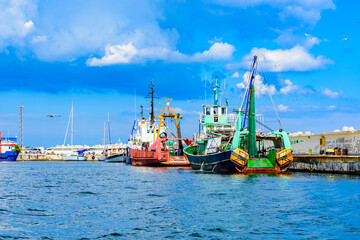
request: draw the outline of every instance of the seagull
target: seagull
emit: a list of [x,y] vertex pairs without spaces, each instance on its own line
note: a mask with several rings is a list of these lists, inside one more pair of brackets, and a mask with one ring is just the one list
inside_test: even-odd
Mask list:
[[293,99],[293,101],[298,101],[298,98],[294,98],[296,99]]
[[282,65],[278,64],[276,66],[276,64],[272,66],[277,67],[281,66]]
[[343,38],[343,40],[347,41],[349,39],[347,38]]
[[311,37],[311,35],[306,33],[304,33],[306,37]]
[[49,114],[45,116],[52,118],[57,117],[61,117],[61,115],[55,115]]

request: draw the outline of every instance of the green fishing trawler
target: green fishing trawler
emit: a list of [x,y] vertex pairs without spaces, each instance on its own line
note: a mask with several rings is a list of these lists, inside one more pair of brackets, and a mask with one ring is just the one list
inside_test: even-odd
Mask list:
[[[193,169],[224,173],[276,173],[285,172],[288,168],[293,159],[291,142],[288,136],[289,133],[281,129],[277,131],[272,131],[267,134],[256,132],[255,103],[255,89],[254,84],[257,61],[257,56],[254,56],[250,71],[248,85],[244,97],[243,104],[237,112],[236,125],[236,130],[232,136],[220,134],[211,130],[213,128],[215,131],[215,119],[207,129],[208,137],[200,141],[197,141],[197,145],[191,146],[184,149]],[[220,106],[215,104],[216,108]]]
[[229,113],[229,105],[227,99],[224,104],[219,104],[218,98],[219,80],[216,76],[215,80],[213,104],[208,104],[202,105],[202,112],[199,118],[199,131],[194,138],[196,142],[196,145],[190,146],[185,148],[184,151],[191,165],[192,169],[227,173],[236,172],[235,165],[230,160],[231,152],[231,146],[230,142],[236,130],[236,121],[238,117],[236,113]]

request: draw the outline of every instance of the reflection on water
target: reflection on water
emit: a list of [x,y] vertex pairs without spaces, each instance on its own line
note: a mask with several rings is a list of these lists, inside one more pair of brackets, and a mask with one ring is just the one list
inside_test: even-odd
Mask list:
[[101,162],[17,162],[13,163],[0,164],[0,239],[28,238],[33,239],[89,239],[142,238],[149,239],[158,238],[257,239],[307,238],[312,239],[356,239],[360,233],[360,176],[310,173],[246,175],[242,174],[228,175],[209,174],[191,171],[187,168],[160,168],[134,167],[122,164],[108,164]]

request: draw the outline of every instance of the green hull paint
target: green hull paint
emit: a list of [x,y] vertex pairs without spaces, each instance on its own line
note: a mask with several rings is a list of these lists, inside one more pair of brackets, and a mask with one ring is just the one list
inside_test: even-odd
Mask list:
[[248,162],[248,167],[251,168],[274,168],[275,166],[267,159],[249,159]]
[[248,147],[248,151],[250,158],[254,157],[257,155],[258,149],[257,151],[256,140],[256,133],[255,114],[255,90],[253,84],[250,89],[250,103],[248,120],[249,138],[249,142],[247,146]]

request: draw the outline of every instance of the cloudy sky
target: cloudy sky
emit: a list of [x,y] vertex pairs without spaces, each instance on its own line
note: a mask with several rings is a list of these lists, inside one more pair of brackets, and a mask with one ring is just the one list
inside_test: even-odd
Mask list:
[[[103,137],[103,127],[109,111],[112,141],[127,140],[135,115],[135,92],[138,117],[141,103],[148,112],[148,87],[152,79],[156,82],[156,94],[161,98],[156,102],[156,108],[165,107],[164,97],[173,97],[172,107],[177,107],[184,117],[182,125],[184,136],[191,136],[197,129],[198,113],[204,101],[211,102],[212,90],[204,87],[213,85],[215,76],[219,77],[222,87],[220,95],[222,103],[228,98],[232,109],[238,107],[252,56],[258,55],[263,74],[255,79],[257,112],[264,115],[266,124],[274,128],[278,126],[268,92],[272,94],[284,128],[292,132],[301,131],[321,132],[340,129],[344,126],[353,126],[359,130],[359,103],[360,75],[359,62],[360,19],[358,12],[360,5],[357,1],[315,0],[173,0],[169,1],[155,0],[120,1],[116,0],[97,1],[63,0],[0,0],[0,52],[1,110],[0,129],[5,136],[19,135],[19,105],[24,105],[24,145],[40,145],[49,146],[63,143],[72,100],[74,104],[74,114],[75,144],[100,144]],[[48,118],[45,114],[60,114],[61,118]],[[269,85],[264,84],[264,75]]]

